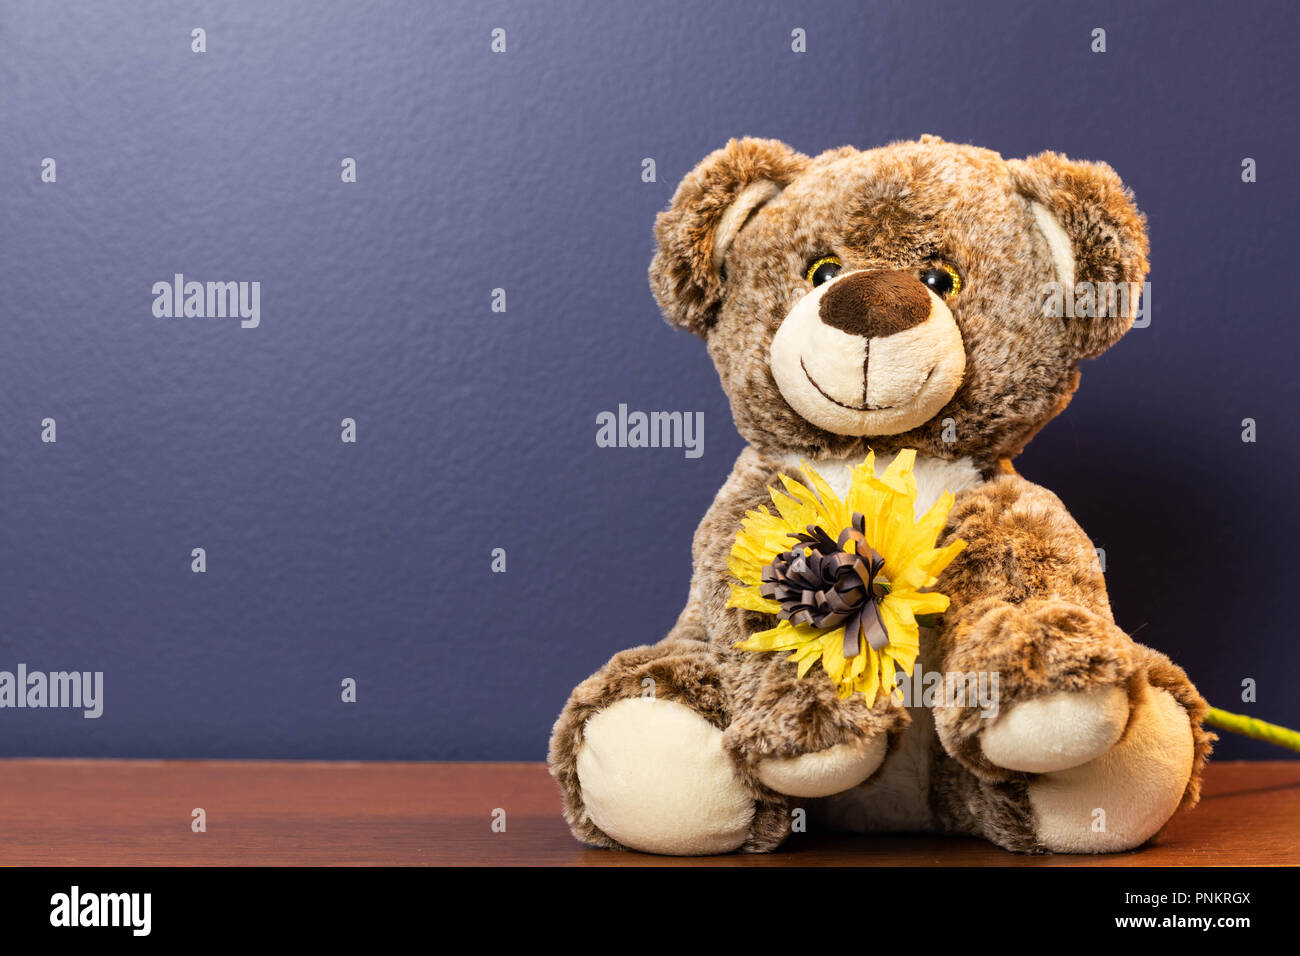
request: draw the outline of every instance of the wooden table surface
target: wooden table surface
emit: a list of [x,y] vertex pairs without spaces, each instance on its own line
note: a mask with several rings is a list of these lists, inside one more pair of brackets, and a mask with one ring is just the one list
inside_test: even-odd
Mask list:
[[[542,765],[526,763],[407,763],[67,760],[0,759],[0,865],[370,865],[374,864],[599,865],[1016,865],[1043,866],[1300,865],[1300,761],[1217,763],[1208,768],[1204,797],[1197,809],[1180,814],[1156,842],[1139,851],[1109,856],[1019,856],[974,839],[909,836],[872,837],[797,835],[777,854],[682,859],[588,849],[574,841],[560,817],[558,793]],[[205,810],[207,832],[192,832],[193,809]],[[496,810],[505,811],[505,832],[492,831]]]

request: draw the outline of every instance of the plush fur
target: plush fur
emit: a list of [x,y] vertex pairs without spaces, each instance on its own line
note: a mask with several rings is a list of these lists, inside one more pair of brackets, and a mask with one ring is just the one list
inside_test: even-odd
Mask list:
[[[1056,496],[1017,475],[1010,461],[1039,429],[1065,408],[1079,383],[1078,361],[1101,354],[1132,325],[1137,299],[1105,315],[1056,315],[1045,307],[1051,283],[1143,283],[1148,253],[1144,219],[1111,167],[1046,153],[1022,161],[928,136],[867,151],[846,147],[809,158],[772,139],[733,140],[689,173],[658,222],[650,285],[669,322],[704,339],[747,445],[695,534],[691,594],[672,632],[658,644],[624,651],[575,689],[553,730],[549,759],[575,836],[595,846],[673,853],[772,850],[785,839],[797,808],[819,824],[867,832],[902,829],[977,835],[1015,852],[1104,852],[1131,848],[1154,836],[1177,806],[1194,805],[1213,738],[1201,725],[1208,707],[1183,672],[1162,654],[1134,642],[1114,621],[1093,545]],[[971,701],[840,700],[819,667],[800,679],[784,655],[735,651],[735,643],[772,624],[771,616],[724,607],[730,590],[726,559],[745,511],[767,502],[768,488],[805,458],[835,484],[870,449],[885,463],[901,448],[916,448],[921,510],[945,488],[958,495],[943,536],[969,545],[939,580],[952,604],[936,628],[923,630],[919,665],[925,672],[998,675],[996,709]],[[943,299],[917,278],[935,265],[951,265],[963,278],[960,293]],[[806,276],[808,263],[833,254],[844,269],[816,290]],[[836,396],[818,388],[810,369],[835,372]]]

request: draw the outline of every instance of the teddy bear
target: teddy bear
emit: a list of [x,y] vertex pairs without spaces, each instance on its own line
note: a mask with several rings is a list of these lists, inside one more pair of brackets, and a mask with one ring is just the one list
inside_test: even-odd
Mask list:
[[[808,157],[776,139],[734,138],[689,172],[656,222],[650,286],[669,324],[703,338],[728,397],[736,428],[747,443],[693,537],[693,582],[677,622],[660,642],[621,651],[573,691],[553,729],[548,760],[572,834],[587,845],[678,856],[772,851],[797,827],[861,833],[906,832],[977,836],[1016,853],[1102,853],[1133,849],[1152,838],[1179,808],[1195,805],[1214,736],[1202,726],[1208,707],[1184,672],[1164,654],[1135,642],[1113,619],[1097,551],[1058,497],[1018,475],[1011,462],[1033,436],[1065,408],[1079,384],[1079,361],[1099,356],[1132,327],[1138,296],[1149,267],[1145,218],[1111,166],[1046,152],[1021,160],[928,135],[864,151],[846,146]],[[996,706],[961,696],[929,703],[891,693],[842,695],[818,668],[801,676],[785,654],[742,651],[736,646],[774,623],[771,614],[731,605],[728,557],[745,516],[769,501],[771,487],[811,466],[839,496],[869,451],[881,463],[905,449],[913,451],[918,513],[945,492],[954,496],[939,540],[966,544],[934,585],[950,598],[947,608],[919,632],[918,671],[996,677]]]

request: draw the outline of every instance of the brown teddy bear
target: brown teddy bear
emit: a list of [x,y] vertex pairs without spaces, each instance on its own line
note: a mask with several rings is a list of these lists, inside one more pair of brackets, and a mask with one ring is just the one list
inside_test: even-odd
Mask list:
[[[704,338],[747,446],[697,530],[690,598],[671,632],[657,644],[625,650],[574,690],[553,731],[549,759],[573,833],[587,844],[670,855],[772,850],[786,838],[793,820],[853,832],[909,831],[978,835],[1014,852],[1105,852],[1131,849],[1152,837],[1179,807],[1194,805],[1213,736],[1201,727],[1208,707],[1181,669],[1115,625],[1095,548],[1057,497],[1017,475],[1010,462],[1036,432],[1065,408],[1079,382],[1078,361],[1101,354],[1131,327],[1148,266],[1144,218],[1112,168],[1047,152],[1021,161],[927,136],[863,152],[848,146],[810,158],[773,139],[732,140],[689,173],[656,223],[658,249],[649,271],[653,292],[670,323]],[[997,700],[901,701],[896,694],[840,696],[822,669],[799,676],[786,655],[738,650],[735,645],[774,624],[772,615],[728,606],[732,578],[726,562],[745,514],[767,503],[781,473],[798,478],[804,460],[839,494],[870,449],[880,461],[914,448],[918,514],[946,490],[956,497],[940,540],[968,543],[937,580],[951,605],[920,638],[919,672],[994,676]]]

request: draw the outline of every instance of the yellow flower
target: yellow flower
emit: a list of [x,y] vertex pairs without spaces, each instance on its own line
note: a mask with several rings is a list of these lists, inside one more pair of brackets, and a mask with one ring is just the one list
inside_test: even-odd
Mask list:
[[853,471],[848,495],[842,501],[820,475],[804,462],[801,467],[811,487],[780,474],[785,492],[768,488],[775,511],[765,505],[746,514],[727,563],[734,580],[727,606],[778,615],[778,625],[736,644],[737,649],[760,652],[788,650],[802,678],[819,660],[843,699],[859,691],[872,703],[880,692],[894,693],[896,667],[911,676],[919,649],[918,616],[942,613],[950,600],[932,589],[938,576],[967,545],[959,538],[942,549],[935,546],[954,500],[946,491],[919,520],[914,519],[917,489],[912,469],[917,452],[903,449],[878,477],[872,452]]

